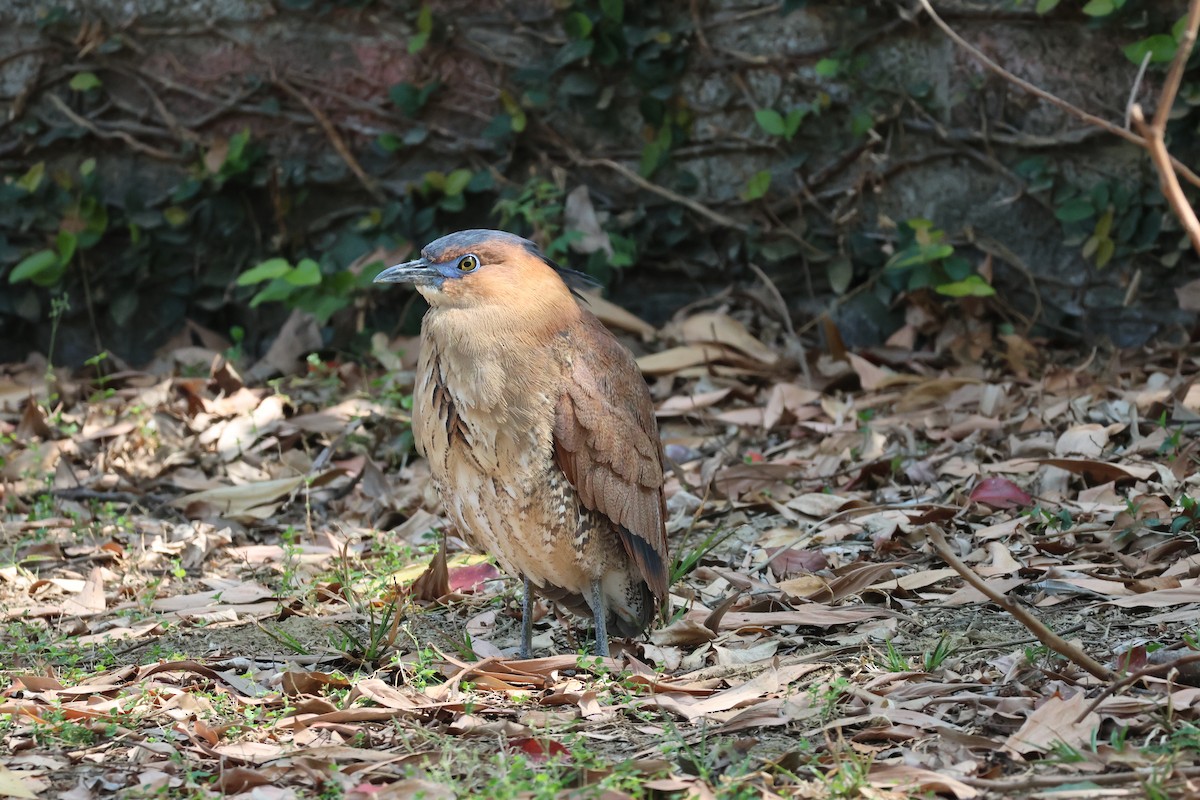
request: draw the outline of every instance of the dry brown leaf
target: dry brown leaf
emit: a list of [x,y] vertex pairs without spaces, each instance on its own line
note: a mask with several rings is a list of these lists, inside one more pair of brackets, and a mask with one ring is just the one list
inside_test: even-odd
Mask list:
[[0,764],[0,795],[17,798],[36,798],[37,794],[26,779],[16,772],[10,771],[4,766]]
[[63,603],[63,610],[65,614],[84,616],[103,612],[106,608],[106,603],[103,587],[103,573],[101,567],[93,567],[78,594],[67,598]]
[[1055,447],[1055,454],[1059,456],[1082,456],[1086,458],[1095,458],[1101,455],[1109,440],[1109,433],[1104,426],[1094,423],[1087,423],[1074,426],[1060,436]]
[[1005,741],[1004,748],[1011,753],[1021,754],[1048,751],[1060,743],[1072,748],[1082,750],[1090,741],[1101,720],[1095,710],[1080,718],[1091,702],[1084,691],[1079,691],[1067,700],[1056,694],[1048,699],[1028,715],[1022,726]]
[[691,617],[685,617],[664,628],[653,631],[650,637],[653,644],[661,646],[689,646],[702,644],[715,638],[716,634],[705,625],[703,619]]
[[895,377],[895,373],[888,369],[880,367],[853,353],[847,353],[849,362],[857,375],[861,386],[864,391],[874,391],[885,385],[891,378]]
[[204,503],[215,507],[222,515],[233,519],[260,520],[270,517],[278,507],[279,503],[304,483],[304,475],[254,483],[210,489],[188,494],[171,501],[171,505],[180,508],[185,508],[195,503]]
[[[746,627],[766,628],[791,625],[821,627],[830,627],[835,625],[850,624],[881,616],[891,616],[895,613],[883,608],[860,606],[851,606],[836,608],[813,603],[790,611],[768,612],[729,612],[721,619],[720,630],[735,630]],[[702,612],[690,612],[686,618],[699,619]]]
[[652,338],[657,332],[656,328],[623,308],[603,298],[598,291],[583,292],[588,309],[598,318],[610,328],[627,331],[636,334],[645,340]]
[[898,789],[907,796],[913,793],[920,794],[951,795],[959,800],[970,800],[979,796],[979,791],[954,778],[932,770],[904,764],[884,764],[876,763],[871,766],[868,779],[872,785],[885,789]]
[[727,314],[719,312],[702,312],[688,317],[680,325],[680,335],[684,342],[691,344],[711,342],[726,345],[766,365],[775,365],[779,360],[779,355],[749,333],[743,324]]
[[663,375],[678,372],[687,368],[727,361],[734,355],[730,351],[717,345],[685,345],[650,354],[637,359],[638,368],[646,375]]

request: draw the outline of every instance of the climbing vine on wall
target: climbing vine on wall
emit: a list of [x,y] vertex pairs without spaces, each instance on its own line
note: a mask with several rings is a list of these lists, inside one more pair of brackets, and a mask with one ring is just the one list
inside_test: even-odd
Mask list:
[[[934,291],[947,303],[1000,292],[1000,300],[1028,306],[1029,281],[981,271],[986,256],[969,232],[923,207],[885,212],[875,201],[895,181],[927,165],[972,161],[1004,181],[1019,202],[1046,209],[1061,241],[1097,272],[1179,262],[1179,238],[1148,170],[1110,174],[1069,158],[1052,141],[1035,147],[1019,134],[992,135],[943,125],[956,106],[934,73],[914,79],[879,57],[894,36],[927,37],[899,7],[878,3],[795,3],[746,9],[713,3],[647,4],[608,0],[572,0],[545,9],[463,21],[462,10],[439,4],[287,0],[279,12],[298,26],[336,26],[374,42],[328,77],[291,52],[275,52],[217,24],[197,31],[112,22],[51,7],[28,50],[4,63],[27,68],[0,135],[0,337],[47,346],[51,297],[70,296],[71,334],[60,339],[65,360],[80,360],[104,347],[142,360],[188,317],[219,331],[245,326],[253,342],[269,337],[290,307],[312,313],[331,347],[359,347],[373,327],[398,324],[393,313],[381,314],[367,286],[378,269],[447,230],[496,224],[536,238],[553,255],[612,283],[628,267],[726,283],[750,263],[762,264],[790,300],[851,297],[864,288],[886,306],[912,293]],[[1118,32],[1120,56],[1146,69],[1148,86],[1174,54],[1179,24],[1146,4],[1108,0],[1079,4],[1029,1],[1017,8],[1032,17]],[[754,41],[723,36],[730,27],[767,31],[795,13],[811,15],[822,42],[788,41],[779,51],[755,52]],[[169,52],[199,36],[235,64],[214,78],[198,79]],[[1200,85],[1189,71],[1171,133],[1181,155],[1188,155]],[[898,137],[921,138],[920,146],[901,154]]]

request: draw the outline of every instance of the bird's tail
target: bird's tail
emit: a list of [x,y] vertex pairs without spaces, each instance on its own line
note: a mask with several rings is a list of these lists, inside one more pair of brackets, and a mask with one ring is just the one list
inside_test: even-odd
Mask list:
[[[639,581],[640,598],[631,604],[632,608],[627,609],[611,608],[608,621],[611,628],[622,636],[630,638],[640,636],[655,620],[658,610],[658,601],[645,581]],[[629,614],[630,610],[635,614]]]

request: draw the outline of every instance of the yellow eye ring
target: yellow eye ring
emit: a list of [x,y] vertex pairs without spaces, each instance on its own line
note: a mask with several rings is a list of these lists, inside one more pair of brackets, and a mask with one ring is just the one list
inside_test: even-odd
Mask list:
[[471,272],[478,268],[479,264],[479,260],[474,254],[468,254],[461,257],[457,263],[458,270],[462,272]]

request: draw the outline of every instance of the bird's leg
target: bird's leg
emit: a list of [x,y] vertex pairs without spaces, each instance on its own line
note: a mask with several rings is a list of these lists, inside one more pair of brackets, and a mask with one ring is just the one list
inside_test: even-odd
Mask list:
[[531,659],[532,651],[533,598],[529,577],[523,577],[523,586],[521,640],[518,656],[522,659]]
[[606,625],[606,611],[602,587],[599,579],[592,579],[591,584],[591,589],[589,601],[595,620],[596,642],[596,655],[603,657],[609,657],[609,643]]

